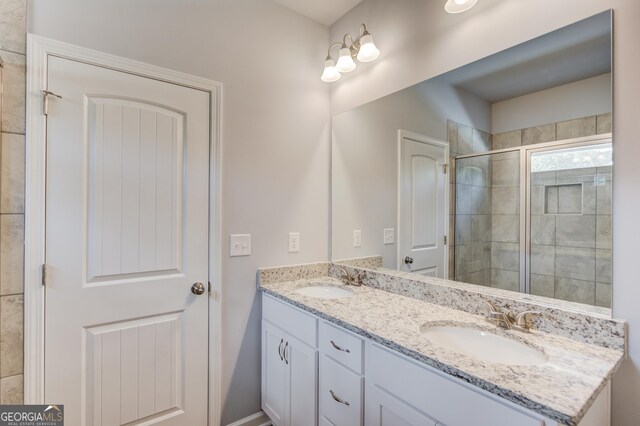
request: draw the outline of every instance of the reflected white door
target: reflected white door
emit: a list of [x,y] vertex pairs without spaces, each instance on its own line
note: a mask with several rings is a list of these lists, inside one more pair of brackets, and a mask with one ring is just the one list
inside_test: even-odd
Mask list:
[[208,379],[208,293],[192,294],[192,283],[208,284],[209,138],[210,97],[206,92],[49,55],[47,87],[63,99],[50,99],[47,132],[46,252],[47,270],[45,340],[45,401],[65,405],[65,425],[120,425],[124,424],[207,425]]
[[444,278],[446,274],[446,257],[445,230],[447,215],[447,194],[446,171],[444,165],[448,163],[448,149],[446,143],[401,131],[400,144],[400,220],[399,269],[425,275]]

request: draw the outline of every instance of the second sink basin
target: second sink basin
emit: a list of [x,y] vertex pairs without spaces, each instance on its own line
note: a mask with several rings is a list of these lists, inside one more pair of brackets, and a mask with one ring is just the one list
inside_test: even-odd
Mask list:
[[325,285],[319,284],[317,285],[312,285],[295,290],[295,292],[303,295],[316,298],[327,299],[334,299],[348,297],[352,296],[354,294],[352,292],[346,289],[333,285]]
[[467,355],[482,361],[499,364],[526,366],[539,365],[547,362],[547,358],[544,353],[524,343],[483,330],[464,326],[431,326],[427,324],[421,328],[422,334],[431,341],[452,351]]

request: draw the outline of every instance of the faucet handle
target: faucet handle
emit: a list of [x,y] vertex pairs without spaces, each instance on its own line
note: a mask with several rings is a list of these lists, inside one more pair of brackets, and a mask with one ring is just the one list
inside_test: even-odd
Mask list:
[[527,317],[531,315],[542,315],[542,312],[533,310],[529,310],[520,313],[516,315],[515,320],[517,326],[528,331],[530,328],[527,321]]
[[494,304],[486,300],[482,300],[489,308],[492,313],[501,312]]

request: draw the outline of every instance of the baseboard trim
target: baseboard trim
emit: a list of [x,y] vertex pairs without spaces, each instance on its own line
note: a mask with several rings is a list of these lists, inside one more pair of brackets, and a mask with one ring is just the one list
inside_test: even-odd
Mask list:
[[268,416],[262,411],[258,412],[249,416],[227,425],[228,426],[270,426],[272,423]]

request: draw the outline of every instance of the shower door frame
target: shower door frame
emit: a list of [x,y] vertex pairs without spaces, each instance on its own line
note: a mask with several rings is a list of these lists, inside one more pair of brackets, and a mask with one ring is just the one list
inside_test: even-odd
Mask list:
[[[519,196],[519,223],[520,227],[519,238],[519,293],[530,294],[530,284],[531,250],[531,174],[530,170],[531,162],[531,155],[535,153],[584,146],[612,143],[612,132],[595,135],[522,146],[456,156],[452,159],[453,169],[457,172],[457,160],[511,152],[519,152],[519,194],[525,193],[525,197]],[[454,203],[454,234],[451,241],[455,241],[455,236],[457,220],[457,198]],[[454,251],[453,273],[454,281],[456,276],[456,264]],[[457,174],[454,181],[454,193],[457,189]],[[521,218],[524,213],[525,219]]]

